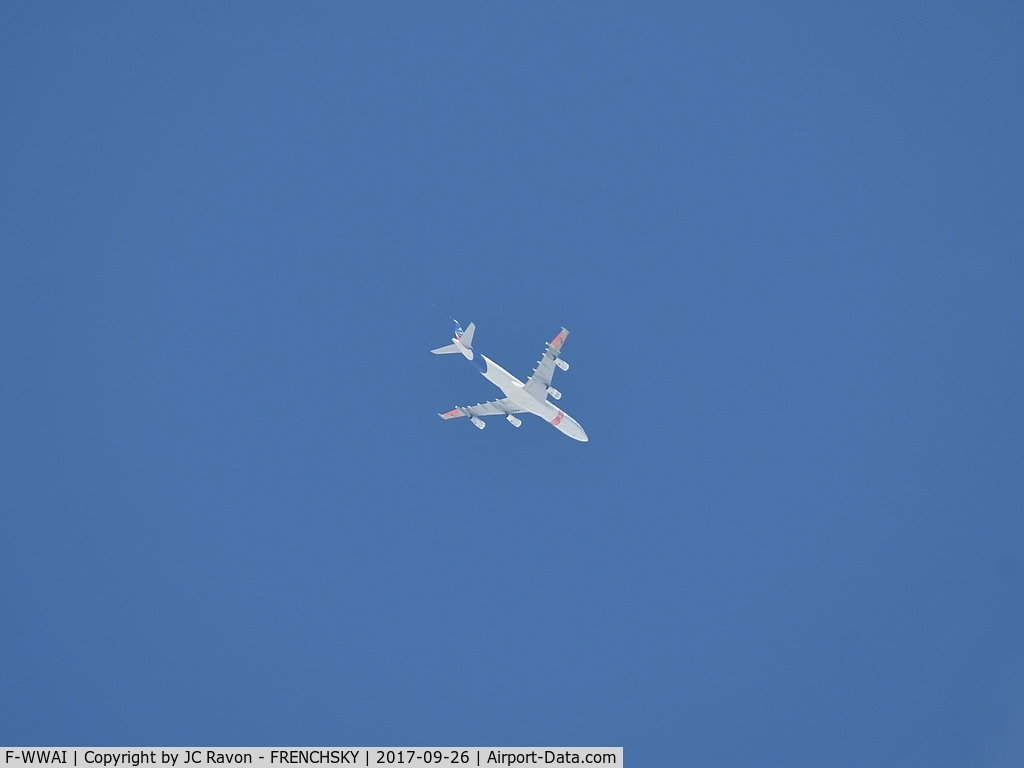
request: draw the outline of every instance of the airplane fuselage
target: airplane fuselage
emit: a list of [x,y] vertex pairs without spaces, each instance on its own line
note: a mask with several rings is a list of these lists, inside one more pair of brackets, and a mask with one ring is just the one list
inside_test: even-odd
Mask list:
[[581,425],[570,416],[547,400],[546,396],[542,399],[534,396],[527,391],[523,382],[484,355],[463,345],[458,337],[451,340],[459,350],[485,378],[496,386],[517,406],[525,411],[540,417],[568,436],[576,440],[585,442],[589,439]]

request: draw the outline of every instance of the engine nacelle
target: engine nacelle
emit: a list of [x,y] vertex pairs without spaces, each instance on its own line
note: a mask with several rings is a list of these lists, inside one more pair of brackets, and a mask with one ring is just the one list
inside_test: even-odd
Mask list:
[[551,397],[556,400],[560,400],[562,396],[560,392],[556,389],[552,387],[548,387],[547,394]]
[[484,421],[475,416],[471,416],[470,419],[474,426],[475,426],[479,429],[484,429],[486,425]]
[[564,372],[569,370],[569,364],[560,358],[555,359],[555,365]]
[[511,414],[507,414],[506,418],[513,426],[517,428],[521,426],[522,420]]

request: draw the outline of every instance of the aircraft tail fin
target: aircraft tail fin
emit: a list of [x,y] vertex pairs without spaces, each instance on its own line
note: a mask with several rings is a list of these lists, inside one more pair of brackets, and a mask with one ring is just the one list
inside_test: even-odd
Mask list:
[[[472,349],[472,341],[475,331],[475,323],[470,323],[464,331],[459,323],[453,319],[453,323],[455,334],[452,342],[458,341],[462,348],[467,349]],[[449,354],[460,353],[463,351],[454,343],[440,348],[430,350],[435,354]]]

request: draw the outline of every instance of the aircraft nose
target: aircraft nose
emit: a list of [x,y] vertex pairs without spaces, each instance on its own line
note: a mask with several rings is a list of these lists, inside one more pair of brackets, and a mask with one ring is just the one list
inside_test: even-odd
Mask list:
[[589,439],[585,431],[580,424],[573,419],[572,422],[572,431],[569,435],[580,442],[588,442]]

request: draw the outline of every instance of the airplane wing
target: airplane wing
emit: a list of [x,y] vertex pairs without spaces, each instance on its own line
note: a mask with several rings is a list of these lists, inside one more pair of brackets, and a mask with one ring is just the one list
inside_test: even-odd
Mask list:
[[475,416],[480,417],[484,416],[513,414],[524,412],[524,409],[518,407],[508,398],[501,399],[466,407],[457,407],[450,411],[439,415],[445,420],[467,416]]
[[[563,327],[553,340],[546,345],[544,354],[538,362],[534,371],[524,386],[525,390],[539,399],[546,399],[546,391],[551,382],[558,357],[569,332]],[[568,367],[563,362],[561,366]]]

